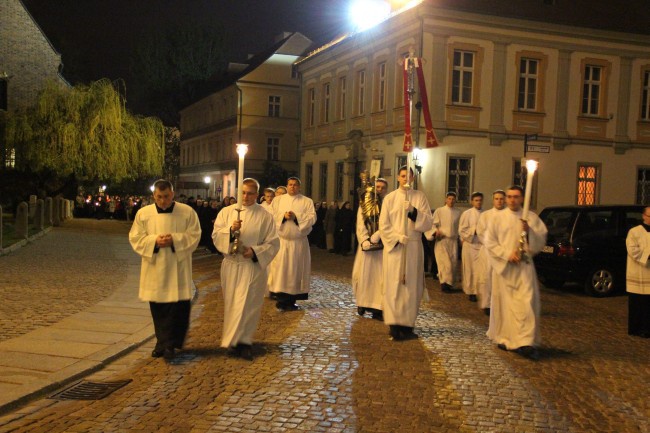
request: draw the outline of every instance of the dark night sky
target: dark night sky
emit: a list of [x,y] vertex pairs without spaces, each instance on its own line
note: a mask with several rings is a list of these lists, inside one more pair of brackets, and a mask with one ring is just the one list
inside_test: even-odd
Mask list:
[[77,64],[84,65],[75,69],[83,70],[83,79],[87,81],[107,77],[112,79],[123,78],[128,79],[129,56],[140,34],[148,28],[175,20],[192,19],[218,23],[226,29],[228,39],[229,61],[245,61],[247,54],[257,53],[272,45],[275,36],[284,31],[298,31],[317,42],[324,42],[347,30],[347,5],[350,0],[56,0],[23,0],[25,5],[61,55],[64,66],[63,75],[73,70]]

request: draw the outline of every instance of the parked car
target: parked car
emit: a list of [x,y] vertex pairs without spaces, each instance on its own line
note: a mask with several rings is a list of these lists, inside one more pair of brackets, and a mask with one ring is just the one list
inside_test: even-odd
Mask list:
[[585,291],[593,296],[600,297],[607,296],[625,288],[626,247],[625,240],[629,229],[642,223],[643,205],[597,205],[595,206],[558,206],[545,208],[539,215],[548,228],[547,244],[534,260],[539,278],[548,287],[560,287],[566,282],[576,282],[584,285]]

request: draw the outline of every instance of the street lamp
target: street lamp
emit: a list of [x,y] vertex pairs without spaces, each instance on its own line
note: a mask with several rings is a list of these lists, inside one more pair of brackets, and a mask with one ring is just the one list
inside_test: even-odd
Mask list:
[[351,5],[349,11],[349,18],[352,22],[356,31],[362,31],[374,26],[384,20],[390,15],[391,10],[391,6],[386,0],[356,0]]
[[209,195],[209,187],[211,180],[212,179],[208,176],[205,176],[204,178],[204,182],[206,185],[206,195],[205,199],[207,200],[207,199]]

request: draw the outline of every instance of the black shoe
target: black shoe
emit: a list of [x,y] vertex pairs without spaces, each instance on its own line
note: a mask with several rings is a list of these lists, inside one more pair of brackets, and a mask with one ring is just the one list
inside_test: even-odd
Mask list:
[[389,325],[389,339],[395,341],[401,341],[402,339],[402,334],[398,326],[396,325]]
[[508,350],[506,346],[504,345],[506,344],[501,343],[497,345],[498,349],[505,351],[507,351]]
[[446,283],[442,283],[441,286],[441,288],[442,292],[449,293],[451,293],[453,290],[452,286]]
[[156,348],[152,351],[151,356],[154,358],[159,358],[163,356],[164,355],[164,351],[165,350]]
[[175,358],[175,352],[174,348],[166,348],[165,350],[164,348],[163,356],[165,360],[171,360]]
[[364,316],[364,315],[366,311],[367,310],[363,307],[357,307],[357,311],[358,315],[363,316]]
[[524,357],[533,360],[538,360],[539,358],[539,353],[537,349],[535,347],[531,346],[523,346],[516,349],[515,352]]
[[402,340],[414,340],[419,338],[417,334],[416,334],[411,330],[405,330],[407,331],[402,331]]
[[269,299],[273,300],[277,300],[277,294],[273,292],[269,292]]
[[473,302],[477,302],[477,300],[478,300],[476,295],[474,294],[470,294],[469,297],[469,301]]
[[383,316],[383,312],[381,311],[376,311],[372,312],[372,319],[384,322]]
[[246,360],[251,361],[253,360],[252,347],[251,345],[244,344],[240,344],[236,347],[239,349],[239,357]]
[[485,315],[490,316],[491,312],[490,308],[484,308],[483,311]]

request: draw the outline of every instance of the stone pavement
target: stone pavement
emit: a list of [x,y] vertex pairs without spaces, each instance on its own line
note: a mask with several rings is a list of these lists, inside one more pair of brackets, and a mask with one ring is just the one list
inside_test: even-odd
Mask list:
[[30,397],[58,388],[64,383],[98,369],[114,358],[152,337],[153,329],[147,304],[137,301],[139,259],[130,249],[127,236],[130,225],[120,221],[82,219],[66,221],[63,226],[54,228],[44,237],[0,258],[0,295],[3,301],[0,307],[0,411],[10,408]]
[[199,295],[193,307],[193,320],[186,350],[172,363],[150,358],[152,340],[86,378],[93,381],[133,379],[130,384],[99,401],[37,400],[0,417],[0,432],[408,432],[412,433],[435,432],[586,432],[649,432],[650,405],[648,401],[650,341],[626,335],[626,296],[603,299],[588,298],[575,288],[543,291],[542,338],[541,360],[534,362],[497,349],[484,336],[488,319],[462,293],[441,294],[437,282],[426,279],[431,300],[423,305],[417,325],[418,341],[389,342],[384,324],[357,315],[350,288],[351,257],[344,258],[313,249],[312,295],[300,311],[283,313],[276,311],[271,301],[266,300],[256,340],[253,362],[231,358],[219,345],[223,305],[219,285],[219,257],[196,252],[194,276]]

